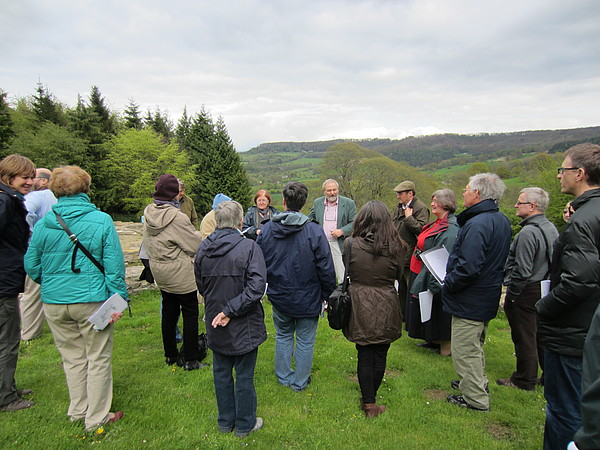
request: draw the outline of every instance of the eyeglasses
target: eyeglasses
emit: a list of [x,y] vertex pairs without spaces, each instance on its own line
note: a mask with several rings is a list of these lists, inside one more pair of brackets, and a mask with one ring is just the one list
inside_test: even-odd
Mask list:
[[518,202],[517,200],[516,205],[520,205],[518,206],[523,205],[532,204],[532,202]]
[[578,170],[581,168],[577,167],[559,167],[557,170],[558,174],[562,174],[566,171],[574,170]]

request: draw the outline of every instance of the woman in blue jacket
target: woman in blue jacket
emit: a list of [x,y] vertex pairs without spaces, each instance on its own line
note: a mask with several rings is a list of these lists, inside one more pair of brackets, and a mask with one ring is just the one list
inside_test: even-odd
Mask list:
[[[91,431],[105,423],[118,421],[123,415],[122,411],[110,412],[112,400],[112,368],[111,361],[113,338],[113,323],[121,317],[122,313],[114,313],[110,324],[103,331],[96,331],[88,320],[107,298],[116,293],[126,299],[125,269],[122,250],[116,230],[110,216],[98,210],[88,197],[91,181],[89,174],[78,166],[64,166],[54,170],[49,185],[58,200],[49,213],[36,224],[25,260],[25,268],[30,277],[41,285],[41,295],[45,313],[57,347],[62,357],[70,398],[70,405],[67,413],[71,421],[84,420],[86,430]],[[82,244],[103,267],[104,273],[81,251],[77,251],[57,219],[60,214],[66,225]]]

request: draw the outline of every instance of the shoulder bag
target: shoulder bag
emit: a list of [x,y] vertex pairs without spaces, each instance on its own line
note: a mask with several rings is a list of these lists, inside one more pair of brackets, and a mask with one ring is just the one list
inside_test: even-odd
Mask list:
[[350,237],[348,247],[347,257],[344,262],[345,268],[344,279],[329,297],[327,304],[327,314],[329,326],[335,330],[340,330],[346,326],[349,322],[351,311],[351,301],[348,289],[350,281],[348,271],[351,257],[352,237]]

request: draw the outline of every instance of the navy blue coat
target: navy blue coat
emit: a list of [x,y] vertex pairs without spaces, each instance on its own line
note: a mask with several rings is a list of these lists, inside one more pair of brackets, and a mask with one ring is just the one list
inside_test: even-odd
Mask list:
[[0,182],[0,296],[16,296],[24,290],[25,273],[24,264],[24,255],[27,250],[30,233],[30,228],[26,221],[27,211],[24,205],[24,197],[7,185]]
[[496,316],[502,291],[503,269],[508,254],[511,238],[511,227],[508,218],[500,212],[496,202],[488,199],[471,206],[456,217],[460,228],[448,260],[442,294],[443,308],[445,312],[457,317],[481,322],[488,321]]
[[[216,230],[203,241],[196,255],[194,264],[195,276],[199,292],[205,297],[205,321],[209,348],[219,353],[232,356],[245,354],[257,348],[267,337],[261,300],[264,294],[266,281],[266,270],[261,250],[254,241],[244,238],[239,231],[231,228]],[[212,328],[212,321],[221,311],[232,320],[224,327]]]
[[268,280],[267,295],[273,306],[289,317],[300,318],[318,317],[322,308],[322,301],[327,299],[336,287],[336,277],[328,241],[321,226],[309,220],[307,216],[299,212],[288,211],[277,215],[264,225],[256,241],[263,251],[267,268]]

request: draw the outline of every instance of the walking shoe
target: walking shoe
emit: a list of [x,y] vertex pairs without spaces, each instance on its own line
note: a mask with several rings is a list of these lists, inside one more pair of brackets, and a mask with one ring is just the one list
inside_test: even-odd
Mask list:
[[452,404],[469,409],[470,409],[482,412],[488,412],[489,408],[485,409],[477,408],[473,406],[466,401],[463,396],[459,395],[450,395],[447,397],[447,401]]
[[525,388],[517,385],[509,379],[498,379],[497,382],[498,385],[503,386],[530,391],[535,390],[535,386],[531,386],[530,388]]
[[378,405],[375,403],[369,403],[371,404],[362,403],[362,408],[365,413],[366,418],[372,418],[376,417],[386,411],[386,407],[382,405]]
[[208,367],[210,365],[203,363],[202,363],[196,360],[192,360],[194,361],[186,361],[183,368],[187,371],[193,370],[197,370],[204,367]]
[[29,389],[24,389],[22,390],[17,390],[17,396],[20,398],[24,397],[22,396],[33,394],[33,391]]
[[33,401],[29,401],[19,398],[17,398],[17,399],[10,403],[1,407],[0,406],[0,411],[11,412],[13,412],[29,408],[35,404]]
[[256,419],[255,425],[251,430],[246,432],[242,432],[236,431],[235,434],[236,437],[243,438],[247,437],[250,433],[259,430],[263,427],[264,422],[262,418],[258,417]]
[[174,365],[177,361],[177,356],[172,356],[170,357],[166,357],[166,359],[165,361],[167,365]]
[[[460,380],[452,380],[450,384],[453,389],[459,390]],[[486,392],[487,393],[489,394],[489,386],[487,382],[486,383],[484,388]]]
[[219,426],[219,429],[220,433],[225,434],[231,433],[233,431],[233,427],[223,427]]
[[439,346],[441,345],[430,342],[425,342],[418,344],[416,344],[417,347],[430,349],[435,350],[437,350],[441,347]]

